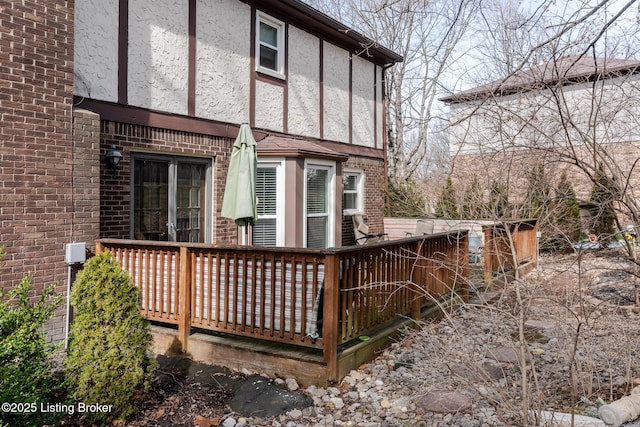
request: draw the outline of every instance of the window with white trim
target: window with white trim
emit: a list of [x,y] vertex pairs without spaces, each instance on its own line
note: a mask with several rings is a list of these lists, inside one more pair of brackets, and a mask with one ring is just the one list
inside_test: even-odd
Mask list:
[[284,23],[258,11],[256,21],[256,61],[257,71],[267,74],[271,76],[283,79],[285,78],[284,71],[285,44],[284,41]]
[[257,220],[252,229],[252,244],[258,246],[282,246],[284,242],[283,229],[283,193],[282,189],[283,181],[281,176],[283,168],[282,162],[259,162],[256,175],[256,195],[258,199],[258,203],[257,208],[258,216]]
[[363,212],[363,171],[346,169],[343,173],[343,211],[345,215],[357,214]]
[[325,248],[334,246],[335,213],[335,164],[328,162],[308,162],[305,166],[305,247],[310,248]]

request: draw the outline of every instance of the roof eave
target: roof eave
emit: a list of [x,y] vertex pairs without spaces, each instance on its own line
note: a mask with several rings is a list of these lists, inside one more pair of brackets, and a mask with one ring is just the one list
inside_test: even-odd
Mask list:
[[354,53],[361,55],[365,55],[369,59],[380,64],[387,65],[391,65],[403,61],[404,57],[379,44],[353,29],[352,29],[301,1],[297,0],[261,0],[260,7],[267,6],[280,11],[293,20],[301,22],[319,32],[329,34],[332,38],[341,42],[354,48]]

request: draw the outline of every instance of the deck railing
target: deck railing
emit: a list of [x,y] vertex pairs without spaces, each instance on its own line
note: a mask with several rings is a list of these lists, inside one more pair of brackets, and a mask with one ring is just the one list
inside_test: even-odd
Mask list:
[[321,349],[330,372],[336,372],[338,346],[386,326],[400,315],[418,317],[422,309],[444,295],[456,293],[466,297],[467,232],[457,232],[380,242],[369,245],[319,250],[292,248],[266,248],[109,239],[100,239],[97,243],[98,252],[110,250],[113,256],[130,275],[138,288],[141,313],[150,321],[178,325],[178,338],[186,351],[191,327],[196,328]]

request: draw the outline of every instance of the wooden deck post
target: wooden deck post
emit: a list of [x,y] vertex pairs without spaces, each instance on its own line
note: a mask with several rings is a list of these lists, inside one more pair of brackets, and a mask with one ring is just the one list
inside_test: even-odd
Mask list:
[[493,271],[494,243],[494,226],[488,226],[484,228],[484,278],[485,286],[488,290],[491,286],[491,280]]
[[190,333],[191,313],[191,255],[189,248],[182,246],[180,250],[179,279],[179,308],[178,331],[178,339],[180,342],[182,352],[188,352],[188,341]]
[[533,249],[532,260],[533,268],[537,268],[538,262],[538,255],[539,251],[538,244],[538,221],[534,222],[534,226],[530,236],[530,239],[532,239],[532,244],[529,246],[535,249]]
[[459,277],[455,277],[456,284],[459,283],[461,275],[462,284],[461,291],[462,298],[465,303],[469,301],[469,288],[468,284],[469,270],[469,231],[465,231],[465,232],[458,234],[456,253],[457,255],[457,265],[459,269],[458,273]]
[[340,285],[340,273],[339,257],[334,254],[330,254],[325,257],[325,272],[324,293],[323,316],[323,356],[324,360],[327,365],[327,381],[332,382],[338,380],[338,358],[337,351],[339,335],[340,303],[339,299]]
[[415,265],[411,266],[410,267],[413,277],[409,278],[412,283],[411,318],[417,320],[419,320],[421,316],[421,311],[423,300],[423,294],[425,289],[427,289],[427,285],[425,282],[425,271],[426,266],[425,259],[425,243],[422,241],[416,241],[414,249],[415,257]]

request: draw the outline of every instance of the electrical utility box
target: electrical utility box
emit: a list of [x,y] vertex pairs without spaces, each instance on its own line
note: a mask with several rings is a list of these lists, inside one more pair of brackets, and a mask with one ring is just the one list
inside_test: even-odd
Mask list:
[[65,260],[67,264],[73,264],[84,263],[86,260],[86,243],[83,242],[79,243],[70,243],[66,245],[66,255]]

